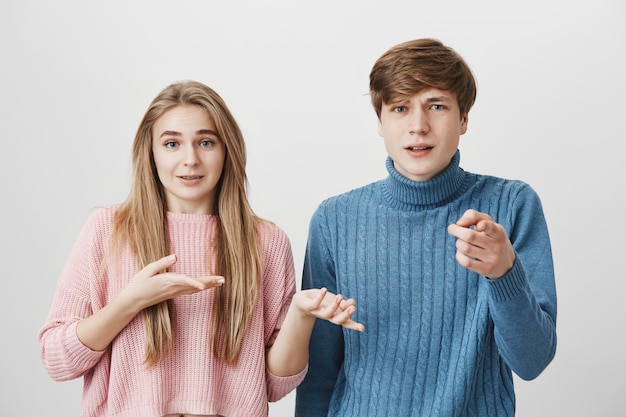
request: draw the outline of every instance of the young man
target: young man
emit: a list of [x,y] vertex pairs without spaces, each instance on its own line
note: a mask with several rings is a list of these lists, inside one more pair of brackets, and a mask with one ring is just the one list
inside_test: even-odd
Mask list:
[[365,332],[350,332],[319,320],[311,337],[309,371],[303,383],[297,388],[296,417],[343,416],[514,416],[515,402],[512,372],[527,380],[537,377],[553,359],[556,348],[556,293],[550,242],[540,199],[530,186],[522,182],[466,172],[460,167],[459,138],[467,131],[468,115],[476,96],[476,84],[470,68],[455,51],[434,39],[419,39],[394,46],[379,58],[370,73],[370,93],[387,153],[388,178],[323,201],[311,219],[303,276],[302,288],[326,288],[353,298],[359,307],[354,318],[365,325]]

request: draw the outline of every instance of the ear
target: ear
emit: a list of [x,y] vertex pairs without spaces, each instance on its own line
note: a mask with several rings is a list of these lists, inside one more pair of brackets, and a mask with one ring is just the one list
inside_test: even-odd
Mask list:
[[462,135],[465,133],[466,133],[468,125],[468,114],[466,111],[466,113],[462,115],[461,119],[460,128],[460,135]]

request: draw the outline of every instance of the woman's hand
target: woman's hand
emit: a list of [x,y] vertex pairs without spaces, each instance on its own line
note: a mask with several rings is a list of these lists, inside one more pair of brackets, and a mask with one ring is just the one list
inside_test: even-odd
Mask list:
[[93,350],[100,351],[104,350],[111,342],[142,309],[181,295],[190,294],[220,286],[224,283],[224,278],[219,276],[210,276],[190,277],[186,275],[163,271],[172,266],[177,260],[176,255],[170,255],[149,264],[136,274],[122,292],[104,307],[78,323],[76,331],[79,338],[83,344]]
[[365,331],[364,325],[351,319],[356,309],[354,299],[344,300],[343,295],[334,295],[323,288],[298,291],[294,295],[285,319],[274,343],[267,351],[267,362],[268,368],[273,375],[284,376],[294,375],[303,370],[307,364],[309,356],[309,343],[312,330],[316,319],[320,318],[352,330]]
[[335,295],[329,292],[325,287],[321,289],[313,289],[303,290],[296,293],[293,298],[293,303],[302,314],[314,316],[318,318],[327,320],[335,324],[340,325],[346,328],[359,331],[365,331],[364,325],[355,321],[350,317],[355,313],[356,308],[354,299],[345,300],[342,295]]
[[163,271],[175,264],[177,260],[176,255],[169,255],[149,264],[136,274],[123,292],[125,297],[131,300],[135,300],[134,305],[138,307],[138,311],[166,300],[220,286],[225,282],[224,277],[218,276],[207,276],[191,277],[187,275]]

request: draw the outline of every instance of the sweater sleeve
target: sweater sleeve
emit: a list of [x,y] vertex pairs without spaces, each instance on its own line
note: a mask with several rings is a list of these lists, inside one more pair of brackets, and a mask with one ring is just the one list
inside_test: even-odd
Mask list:
[[554,271],[550,241],[547,226],[539,198],[529,186],[523,188],[514,200],[516,208],[511,211],[512,215],[509,237],[516,253],[516,260],[512,269],[500,279],[488,281],[490,289],[490,309],[494,324],[495,338],[500,354],[515,373],[524,380],[535,379],[551,362],[556,352],[556,321],[557,307]]
[[[296,290],[293,257],[290,241],[284,231],[275,226],[266,225],[269,231],[267,240],[264,239],[265,261],[263,274],[264,280],[264,322],[266,337],[266,350],[272,346],[281,328]],[[273,402],[280,400],[290,392],[294,390],[304,377],[307,371],[306,367],[300,372],[294,375],[283,377],[272,374],[266,366],[266,377],[268,401]]]
[[105,228],[103,221],[109,214],[109,210],[101,209],[91,215],[82,228],[59,279],[48,318],[38,335],[40,347],[40,353],[44,368],[53,379],[59,381],[74,379],[82,376],[98,362],[105,352],[93,351],[81,343],[76,334],[76,326],[80,320],[94,314],[94,301],[102,298],[100,294],[94,293],[94,289],[103,288],[97,283],[101,282],[102,264],[105,240],[102,236]]
[[[324,320],[316,320],[312,333],[309,350],[309,370],[303,382],[297,388],[295,417],[315,417],[327,415],[331,398],[344,358],[344,345],[342,328]],[[302,289],[326,287],[330,292],[337,293],[337,285],[335,277],[335,270],[328,240],[331,236],[324,212],[326,206],[322,204],[313,216],[310,224],[309,233],[305,256],[302,283]]]

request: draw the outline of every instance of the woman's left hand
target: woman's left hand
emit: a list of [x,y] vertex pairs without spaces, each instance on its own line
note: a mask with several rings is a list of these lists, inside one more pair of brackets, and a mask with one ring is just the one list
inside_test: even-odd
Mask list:
[[335,295],[331,293],[325,288],[313,289],[303,290],[296,293],[293,298],[293,302],[300,312],[308,315],[312,315],[318,318],[327,320],[335,324],[340,325],[346,328],[358,331],[365,331],[364,325],[355,321],[350,317],[355,313],[356,308],[354,299],[346,299],[341,295]]

